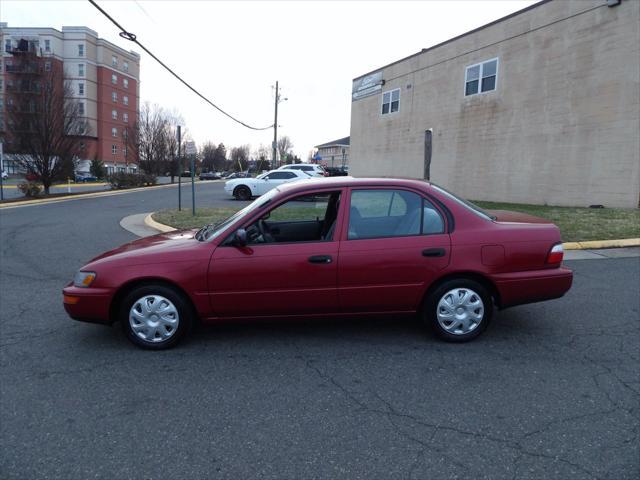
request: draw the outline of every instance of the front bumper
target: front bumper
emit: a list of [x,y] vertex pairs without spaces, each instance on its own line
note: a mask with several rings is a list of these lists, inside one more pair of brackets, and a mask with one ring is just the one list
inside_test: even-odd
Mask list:
[[82,288],[76,287],[71,284],[63,289],[63,304],[66,311],[73,320],[83,321],[93,323],[108,324],[112,323],[109,312],[113,294],[112,290],[103,288]]
[[507,273],[493,275],[492,279],[496,285],[499,295],[499,304],[501,308],[553,299],[562,297],[571,287],[574,273],[568,268],[560,267],[561,268]]

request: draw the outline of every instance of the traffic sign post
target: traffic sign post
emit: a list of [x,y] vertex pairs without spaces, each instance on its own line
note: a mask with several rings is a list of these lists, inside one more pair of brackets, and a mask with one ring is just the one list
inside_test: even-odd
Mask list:
[[195,216],[195,158],[197,151],[195,143],[196,142],[190,141],[185,143],[185,153],[191,157],[190,169],[191,167],[191,176],[192,198],[192,215]]

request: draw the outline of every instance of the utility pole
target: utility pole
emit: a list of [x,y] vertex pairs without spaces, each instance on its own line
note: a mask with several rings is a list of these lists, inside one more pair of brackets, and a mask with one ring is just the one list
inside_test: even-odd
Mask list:
[[2,175],[4,172],[4,167],[3,148],[3,144],[4,143],[0,142],[0,200],[4,200],[3,184],[3,180]]
[[274,137],[272,147],[272,169],[277,168],[276,164],[277,160],[277,137],[278,115],[279,91],[278,81],[276,81],[275,92],[275,106],[274,129]]
[[179,124],[177,127],[178,153],[178,210],[181,211],[181,178],[182,172],[181,149],[181,127]]

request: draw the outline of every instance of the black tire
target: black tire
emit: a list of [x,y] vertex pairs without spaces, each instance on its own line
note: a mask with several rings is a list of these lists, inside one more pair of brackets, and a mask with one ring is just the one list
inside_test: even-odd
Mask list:
[[234,191],[234,195],[237,200],[241,200],[243,201],[250,200],[252,195],[251,196],[251,191],[248,187],[244,186],[238,186]]
[[[486,330],[493,316],[493,303],[491,295],[482,284],[474,280],[461,278],[449,280],[438,286],[425,300],[423,311],[423,321],[442,339],[449,342],[466,342],[474,339]],[[480,320],[472,319],[466,326],[461,319],[459,324],[454,313],[451,320],[443,318],[449,313],[445,304],[441,311],[442,324],[438,317],[438,305],[447,295],[447,300],[461,298],[451,292],[464,295],[464,291],[469,292],[469,306],[461,305],[462,310],[460,312],[461,318],[466,318],[467,310],[472,317],[477,317],[482,312]],[[468,332],[463,330],[473,327]],[[481,306],[476,300],[482,301]]]
[[[191,329],[194,322],[194,318],[193,310],[190,304],[183,294],[172,288],[164,285],[158,285],[150,284],[135,288],[126,295],[120,306],[119,317],[123,331],[129,340],[137,346],[145,349],[156,350],[168,349],[176,345]],[[129,316],[134,303],[143,298],[151,295],[162,297],[171,302],[177,311],[178,319],[177,327],[166,340],[159,340],[149,341],[142,338],[134,331]]]

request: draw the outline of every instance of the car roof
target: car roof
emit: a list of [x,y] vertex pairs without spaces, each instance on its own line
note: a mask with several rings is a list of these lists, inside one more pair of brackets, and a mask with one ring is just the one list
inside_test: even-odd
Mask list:
[[326,187],[333,187],[337,188],[348,187],[360,187],[369,186],[374,187],[378,186],[387,187],[401,187],[416,188],[422,190],[430,184],[428,181],[419,179],[382,177],[378,178],[356,178],[349,176],[343,176],[339,177],[317,178],[312,177],[308,180],[304,182],[296,182],[283,184],[277,187],[280,191],[285,192],[301,191]]

